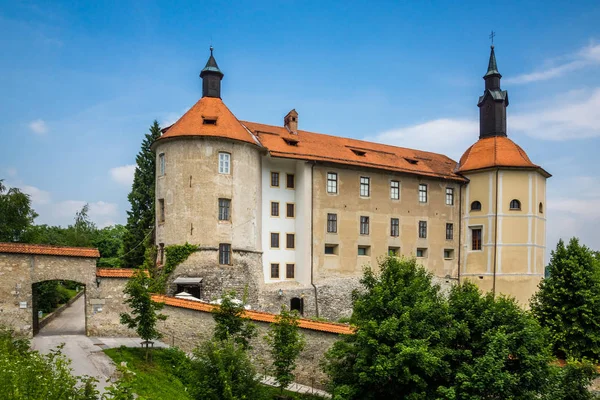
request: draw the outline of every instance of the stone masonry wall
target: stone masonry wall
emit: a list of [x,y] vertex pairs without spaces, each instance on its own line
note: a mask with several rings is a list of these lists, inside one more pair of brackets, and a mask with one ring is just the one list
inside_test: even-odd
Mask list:
[[[128,282],[128,278],[112,278],[100,277],[99,293],[96,298],[90,299],[92,316],[87,323],[88,336],[102,336],[106,337],[117,336],[136,336],[135,332],[120,324],[120,313],[131,311],[124,301],[127,297],[124,292],[125,286]],[[100,306],[102,311],[97,311]]]

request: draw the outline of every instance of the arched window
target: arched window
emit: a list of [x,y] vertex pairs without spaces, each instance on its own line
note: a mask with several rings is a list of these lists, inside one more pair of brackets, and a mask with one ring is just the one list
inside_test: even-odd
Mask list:
[[521,204],[519,200],[515,199],[513,199],[510,203],[510,210],[521,210]]
[[539,205],[539,213],[542,214],[543,212],[543,203],[540,202]]
[[297,310],[300,315],[303,315],[303,310],[304,302],[302,298],[295,297],[291,299],[290,304],[290,311]]
[[471,203],[471,211],[480,211],[482,207],[481,203],[479,201],[475,201]]

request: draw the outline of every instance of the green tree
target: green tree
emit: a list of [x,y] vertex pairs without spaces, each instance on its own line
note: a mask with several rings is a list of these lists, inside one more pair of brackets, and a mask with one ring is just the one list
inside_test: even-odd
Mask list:
[[296,366],[296,360],[305,345],[305,339],[299,330],[298,315],[296,311],[288,311],[284,305],[282,305],[281,312],[275,319],[275,323],[272,324],[268,334],[265,338],[270,347],[270,353],[273,360],[272,364],[274,376],[280,388],[282,393],[284,388],[294,381],[294,377],[293,372]]
[[17,188],[11,188],[7,189],[2,180],[0,180],[0,242],[14,242],[21,241],[23,235],[29,227],[33,225],[34,219],[38,216],[32,208],[30,196],[22,192]]
[[80,210],[75,213],[74,224],[68,227],[66,233],[68,245],[79,247],[91,247],[93,238],[95,236],[97,229],[95,224],[90,219],[88,214],[89,212],[89,204],[86,203]]
[[236,292],[233,291],[222,296],[220,307],[215,307],[212,312],[216,324],[214,330],[213,336],[215,340],[227,340],[230,338],[245,349],[250,347],[249,341],[257,335],[257,328],[250,320],[244,317],[244,313],[245,295],[243,301],[236,301]]
[[98,266],[114,267],[118,267],[122,266],[123,246],[123,237],[126,231],[125,227],[122,225],[113,225],[97,230],[93,236],[92,245],[99,250],[101,257],[98,261]]
[[549,276],[540,283],[539,290],[531,300],[531,310],[543,326],[548,328],[551,334],[555,354],[561,358],[570,357],[577,359],[585,357],[595,361],[600,360],[600,263],[591,250],[579,243],[578,239],[572,238],[566,247],[561,239],[556,248],[551,254],[551,259],[548,266]]
[[142,143],[141,149],[136,158],[136,168],[132,188],[128,198],[132,208],[128,212],[128,216],[126,228],[126,232],[123,239],[124,243],[124,255],[123,259],[125,267],[134,268],[139,267],[143,264],[146,247],[144,245],[144,239],[149,236],[153,228],[155,217],[155,190],[156,158],[151,148],[152,143],[159,138],[161,134],[161,130],[157,121],[155,120],[146,135]]
[[[152,281],[143,270],[138,270],[134,276],[127,282],[124,292],[128,297],[125,302],[131,309],[131,314],[123,313],[120,314],[120,322],[131,329],[135,329],[139,337],[146,341],[162,338],[161,334],[156,327],[157,320],[166,320],[167,316],[158,312],[164,307],[164,303],[157,303],[151,299],[151,294],[148,288]],[[146,345],[146,359],[148,359],[149,351],[149,347]]]

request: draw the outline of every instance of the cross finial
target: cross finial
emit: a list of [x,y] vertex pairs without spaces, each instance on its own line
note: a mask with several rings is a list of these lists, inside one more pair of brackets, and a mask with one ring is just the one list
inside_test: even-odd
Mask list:
[[489,36],[489,37],[491,40],[491,45],[493,48],[494,44],[494,38],[496,35],[496,33],[492,30]]
[[211,43],[210,48],[211,57],[213,54],[214,47],[213,47]]

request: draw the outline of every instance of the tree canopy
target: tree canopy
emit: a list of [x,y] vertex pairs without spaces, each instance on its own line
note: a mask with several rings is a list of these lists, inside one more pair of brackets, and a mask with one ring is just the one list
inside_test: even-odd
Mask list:
[[24,234],[29,227],[33,225],[34,220],[37,216],[31,205],[31,201],[30,196],[22,192],[17,188],[8,188],[3,184],[3,180],[0,180],[0,242],[14,242],[21,241]]

